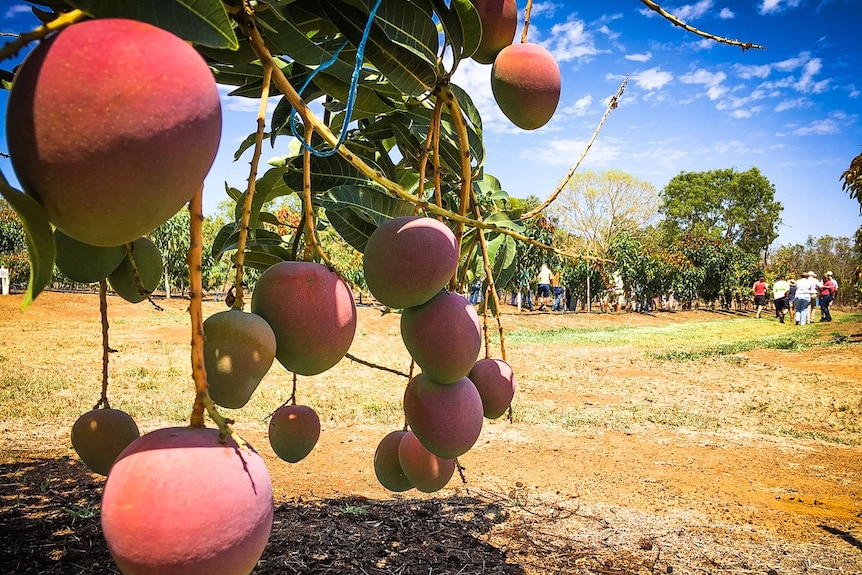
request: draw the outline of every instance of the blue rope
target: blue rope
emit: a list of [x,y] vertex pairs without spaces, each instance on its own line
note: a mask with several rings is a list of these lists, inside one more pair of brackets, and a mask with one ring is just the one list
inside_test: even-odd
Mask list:
[[[292,133],[309,152],[318,157],[327,157],[335,154],[344,142],[346,138],[349,124],[351,120],[358,88],[359,76],[361,71],[365,48],[374,18],[382,0],[376,0],[371,10],[359,44],[356,52],[354,69],[352,73],[345,112],[345,117],[338,142],[331,150],[323,151],[316,150],[299,135],[296,125],[296,108],[292,107],[290,115],[290,125]],[[309,76],[303,84],[297,94],[301,95],[307,86],[319,72],[331,66],[336,62],[341,51],[348,45],[346,40],[334,53],[332,57],[318,66]]]

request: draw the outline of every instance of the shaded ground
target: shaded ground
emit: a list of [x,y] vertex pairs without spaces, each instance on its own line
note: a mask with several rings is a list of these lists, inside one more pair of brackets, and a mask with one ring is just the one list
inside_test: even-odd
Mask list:
[[[660,425],[648,420],[616,428],[563,429],[553,425],[488,422],[477,445],[460,459],[466,482],[454,480],[436,496],[392,496],[378,485],[368,461],[386,427],[353,425],[325,429],[319,446],[304,462],[289,466],[261,448],[272,475],[276,498],[275,524],[256,574],[582,574],[709,573],[747,574],[862,573],[862,446],[817,439],[819,433],[840,433],[822,421],[801,422],[811,430],[788,436],[704,427]],[[117,574],[101,535],[98,512],[103,479],[86,471],[71,450],[39,439],[44,430],[32,429],[29,442],[0,453],[0,574]],[[707,381],[703,387],[747,388],[752,397],[770,397],[769,377],[779,372],[789,385],[779,393],[793,395],[793,379],[817,373],[824,385],[841,384],[858,391],[862,383],[858,344],[792,352],[757,350],[743,354],[747,373],[763,374],[762,389],[757,376],[745,381]],[[580,314],[563,318],[527,313],[512,320],[536,327],[596,323],[657,325],[680,317]],[[579,370],[594,370],[599,378],[611,372],[627,381],[676,376],[665,366],[636,365],[624,358],[597,368],[578,363]],[[529,400],[589,404],[610,401],[599,390],[581,389],[565,397],[544,395],[540,385],[525,385],[522,391]],[[61,300],[45,298],[36,314],[77,313]],[[243,432],[253,446],[267,445],[264,426]],[[391,330],[391,318],[384,317],[378,327],[364,322],[366,332]],[[848,339],[860,332],[860,325],[843,327]],[[708,317],[692,311],[685,321],[700,321]],[[766,420],[777,401],[762,408]]]

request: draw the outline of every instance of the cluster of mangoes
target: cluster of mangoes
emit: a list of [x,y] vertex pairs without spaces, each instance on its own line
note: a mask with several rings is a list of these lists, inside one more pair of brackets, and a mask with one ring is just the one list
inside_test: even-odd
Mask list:
[[561,88],[561,76],[559,66],[551,53],[540,45],[523,42],[513,43],[517,26],[518,12],[516,0],[472,0],[482,22],[482,39],[472,58],[479,63],[492,64],[491,79],[492,93],[500,109],[513,124],[525,130],[533,130],[542,127],[551,119],[559,103]]
[[[7,138],[11,162],[25,193],[41,205],[55,232],[56,264],[70,279],[83,282],[107,280],[122,297],[134,302],[147,298],[162,274],[161,254],[145,237],[182,208],[201,187],[218,150],[222,122],[220,100],[213,74],[201,56],[187,42],[153,25],[125,19],[101,19],[79,22],[45,38],[28,56],[16,74],[7,109]],[[271,482],[262,458],[252,449],[221,442],[218,430],[192,427],[160,429],[140,436],[135,421],[121,410],[105,408],[90,411],[74,422],[72,444],[91,470],[108,475],[101,506],[101,520],[108,547],[123,573],[249,573],[260,557],[271,530],[273,507]]]
[[[401,335],[408,352],[422,371],[410,379],[403,396],[403,408],[409,428],[388,433],[379,443],[374,458],[374,468],[379,481],[387,489],[398,492],[414,488],[429,493],[444,488],[455,471],[455,458],[467,452],[479,437],[486,413],[498,417],[508,408],[514,393],[514,375],[508,370],[508,378],[494,377],[481,367],[487,360],[477,360],[481,347],[481,330],[478,316],[474,308],[462,295],[444,289],[457,270],[459,259],[458,243],[452,231],[440,221],[428,217],[408,216],[392,219],[380,225],[370,238],[365,249],[363,267],[369,291],[382,305],[401,309]],[[475,371],[481,383],[477,384],[467,376]],[[499,403],[505,403],[505,407],[499,411]]]

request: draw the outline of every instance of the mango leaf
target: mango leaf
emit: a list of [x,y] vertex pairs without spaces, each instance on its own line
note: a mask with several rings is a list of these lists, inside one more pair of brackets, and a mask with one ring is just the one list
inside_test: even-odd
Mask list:
[[[436,58],[429,60],[419,54],[413,49],[408,48],[389,39],[376,21],[372,26],[365,47],[365,58],[386,77],[388,81],[400,91],[409,95],[418,97],[432,90],[437,81]],[[325,4],[318,4],[317,0],[301,2],[304,7],[329,18],[352,44],[358,47],[362,39],[368,15],[344,2],[333,0]],[[398,27],[408,31],[411,25],[402,23]]]
[[[436,65],[438,46],[438,31],[433,19],[433,10],[429,9],[409,0],[382,0],[375,15],[375,23],[391,41],[408,49],[432,65]],[[362,0],[369,12],[375,0]]]
[[105,18],[127,18],[147,22],[169,31],[189,42],[215,48],[225,48],[236,50],[239,44],[224,6],[220,0],[156,0],[138,1],[118,0],[68,0],[68,4],[83,11],[92,17]]
[[51,227],[47,214],[41,205],[33,198],[17,190],[10,186],[4,176],[0,172],[0,194],[5,199],[21,220],[25,232],[30,264],[30,273],[28,287],[21,305],[21,310],[26,310],[52,280],[56,250]]
[[369,186],[359,186],[347,185],[335,188],[315,197],[315,204],[324,208],[329,222],[344,239],[358,251],[363,252],[370,236],[380,224],[394,217],[412,215],[414,209],[412,204],[391,196]]
[[331,211],[339,211],[351,208],[367,221],[372,222],[376,227],[388,220],[397,217],[412,215],[414,211],[414,206],[408,202],[389,195],[376,188],[365,186],[346,185],[334,188],[323,194],[317,196],[314,200],[314,204]]
[[446,38],[452,47],[457,60],[470,57],[476,50],[481,39],[481,22],[477,12],[471,0],[452,0],[447,7],[445,0],[426,0],[432,3],[444,29]]
[[244,256],[244,266],[263,271],[276,264],[290,259],[290,254],[285,250],[280,251],[267,252],[261,251],[247,251]]
[[[337,154],[325,157],[312,156],[310,165],[312,193],[321,193],[336,187],[349,184],[362,185],[368,183],[368,178],[340,156]],[[292,190],[301,191],[303,187],[303,162],[301,157],[293,160],[288,164],[288,169],[284,175],[284,182]]]
[[326,209],[325,216],[332,226],[349,245],[358,251],[363,253],[371,234],[376,230],[377,226],[358,215],[357,213],[351,210],[331,211]]

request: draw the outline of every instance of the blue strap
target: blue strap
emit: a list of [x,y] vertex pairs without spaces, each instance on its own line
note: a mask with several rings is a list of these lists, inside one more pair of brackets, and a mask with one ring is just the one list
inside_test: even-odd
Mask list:
[[[376,0],[371,10],[359,44],[357,48],[354,67],[351,79],[345,113],[346,115],[338,141],[333,149],[322,151],[316,150],[299,135],[296,126],[296,108],[292,107],[290,115],[290,126],[293,134],[300,142],[304,148],[314,155],[320,157],[327,157],[335,154],[346,139],[348,127],[351,121],[358,86],[359,78],[364,58],[364,52],[374,18],[382,0]],[[318,73],[334,64],[337,60],[341,51],[348,45],[346,40],[334,53],[332,57],[318,66],[308,77],[298,92],[299,96]]]

